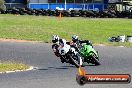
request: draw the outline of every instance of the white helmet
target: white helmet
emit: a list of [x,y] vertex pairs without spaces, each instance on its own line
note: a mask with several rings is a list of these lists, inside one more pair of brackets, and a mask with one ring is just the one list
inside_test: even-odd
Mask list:
[[57,35],[53,35],[52,38],[52,42],[55,43],[59,42],[59,36]]
[[78,36],[77,35],[73,35],[72,38],[73,43],[74,42],[78,41]]

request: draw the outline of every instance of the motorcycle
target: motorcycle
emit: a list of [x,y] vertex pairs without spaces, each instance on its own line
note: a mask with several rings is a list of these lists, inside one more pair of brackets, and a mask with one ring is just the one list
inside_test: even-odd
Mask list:
[[61,59],[65,60],[64,61],[64,62],[69,63],[76,66],[78,68],[81,64],[82,66],[82,59],[80,55],[76,50],[75,48],[70,46],[71,45],[66,44],[64,45],[59,45],[59,47],[58,48]]
[[82,57],[84,58],[84,62],[87,62],[88,64],[91,63],[95,65],[95,66],[100,65],[98,52],[94,50],[93,46],[85,44],[84,44],[80,47],[80,51],[79,51]]

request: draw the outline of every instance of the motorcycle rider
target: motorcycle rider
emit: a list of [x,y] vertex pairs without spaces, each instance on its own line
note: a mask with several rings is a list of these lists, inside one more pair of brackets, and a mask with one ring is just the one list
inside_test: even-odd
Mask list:
[[76,47],[76,48],[79,52],[78,47],[79,49],[82,43],[86,43],[87,45],[91,45],[93,48],[91,41],[87,40],[79,40],[77,35],[73,35],[72,38],[72,40],[70,44]]
[[[75,48],[79,53],[79,47],[80,49],[82,45],[80,44],[85,43],[88,45],[92,46],[93,48],[91,41],[87,40],[79,40],[77,35],[73,35],[72,38],[72,42],[71,40],[70,44],[72,47],[76,47]],[[82,63],[82,67],[86,66],[84,65],[86,64]],[[83,56],[82,58],[82,62],[84,60]]]
[[[65,39],[60,39],[59,42],[60,47],[58,49],[62,47],[65,47],[66,51],[68,51],[74,52],[75,55],[75,53],[76,52],[72,51],[72,48],[71,47],[73,46],[69,45],[69,41],[68,43]],[[78,60],[80,66],[82,66],[82,59],[83,58],[79,57]],[[63,54],[65,51],[61,50],[63,51],[59,52],[59,53]],[[69,51],[68,48],[69,46],[71,49]],[[81,56],[77,54],[76,54],[77,56]]]
[[53,35],[52,38],[52,44],[53,42],[52,49],[53,51],[56,56],[59,57],[59,53],[58,49],[59,45],[59,36],[57,35]]
[[[64,39],[60,39],[58,35],[53,35],[52,38],[52,43],[53,43],[52,47],[54,54],[58,57],[60,57],[61,62],[64,63],[65,61],[61,56],[59,52],[59,48],[62,46],[66,46],[67,43],[69,46],[69,42],[68,42]],[[79,63],[81,66],[82,64],[82,58],[80,58]],[[63,53],[63,52],[62,51],[62,53]]]
[[52,44],[52,49],[55,55],[60,58],[61,62],[64,63],[65,62],[63,58],[61,56],[58,49],[59,48],[60,40],[61,40],[58,35],[54,35],[52,36],[52,40],[53,46]]

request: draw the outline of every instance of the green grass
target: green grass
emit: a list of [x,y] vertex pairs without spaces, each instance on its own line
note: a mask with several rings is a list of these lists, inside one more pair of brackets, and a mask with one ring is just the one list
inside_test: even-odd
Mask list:
[[2,62],[4,63],[0,63],[0,72],[12,71],[21,70],[25,70],[29,68],[30,67],[26,65],[21,63],[17,63],[7,62]]
[[108,42],[108,38],[112,36],[125,35],[132,35],[132,20],[130,19],[114,19],[105,18],[107,19],[99,18],[80,18],[64,17],[60,19],[56,17],[37,16],[25,16],[7,15],[0,15],[0,38],[19,39],[27,40],[40,41],[47,42],[51,42],[51,37],[53,34],[57,34],[58,35],[62,38],[64,38],[68,40],[70,40],[72,35],[75,34],[79,36],[81,40],[82,39],[86,39],[90,40],[95,44],[102,44],[115,45],[119,45],[132,46],[132,43],[110,43]]

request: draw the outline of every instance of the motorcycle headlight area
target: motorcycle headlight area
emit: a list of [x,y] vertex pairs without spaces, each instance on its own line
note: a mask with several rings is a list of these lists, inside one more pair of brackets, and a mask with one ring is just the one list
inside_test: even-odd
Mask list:
[[70,47],[71,46],[65,46],[59,49],[59,53],[62,55],[64,55],[69,51]]

